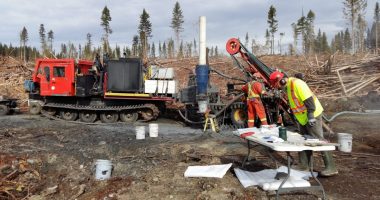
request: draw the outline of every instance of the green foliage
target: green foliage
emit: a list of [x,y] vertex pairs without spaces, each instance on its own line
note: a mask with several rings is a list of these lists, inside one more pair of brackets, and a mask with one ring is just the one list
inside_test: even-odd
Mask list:
[[151,52],[150,56],[153,58],[157,57],[156,56],[156,52],[155,45],[156,44],[152,43],[151,48]]
[[247,47],[248,47],[249,39],[248,31],[245,36],[245,41],[244,46]]
[[53,47],[54,33],[51,29],[48,33],[48,36],[49,50],[51,54],[53,51]]
[[274,6],[272,5],[271,5],[268,12],[268,17],[267,22],[269,26],[269,31],[271,34],[271,53],[274,54],[274,34],[277,32],[278,28],[278,20],[276,18],[276,10]]
[[183,30],[184,17],[179,3],[178,0],[175,4],[175,5],[172,12],[172,17],[171,26],[170,26],[173,30],[175,34],[176,38],[177,45],[178,45],[180,38],[180,32],[184,31]]
[[110,26],[110,21],[112,21],[111,15],[110,14],[110,10],[106,7],[108,6],[105,6],[102,12],[101,17],[101,25],[103,28],[106,34],[112,34],[112,30]]
[[26,44],[29,38],[28,37],[28,33],[26,28],[24,26],[20,34],[20,55],[22,60],[23,58],[25,63],[26,61]]
[[[40,52],[36,49],[38,48],[27,46],[19,47],[15,47],[10,44],[8,45],[0,43],[0,54],[1,56],[5,56],[20,57],[21,53],[22,52],[23,52],[24,57],[25,61],[33,60],[36,58],[41,57]],[[22,51],[20,50],[22,49]]]
[[39,33],[40,40],[41,46],[41,50],[43,55],[46,55],[47,46],[46,41],[46,34],[44,26],[44,24],[40,24]]
[[358,42],[354,42],[359,39],[359,37],[355,32],[355,30],[357,27],[356,21],[360,14],[363,14],[367,6],[367,0],[343,0],[343,13],[345,18],[350,22],[351,28],[351,32],[352,52],[355,53],[357,49],[356,45],[354,44]]
[[87,33],[86,38],[86,43],[84,49],[84,57],[87,59],[92,59],[92,35],[89,33]]
[[161,41],[159,41],[159,47],[158,51],[159,55],[158,54],[159,58],[161,58],[163,57],[162,46]]
[[183,42],[184,41],[181,41],[178,51],[177,58],[183,58],[184,57]]
[[140,22],[138,28],[139,33],[144,32],[146,37],[148,38],[152,37],[152,25],[149,18],[150,18],[150,16],[146,11],[144,8],[143,11],[141,15],[140,16]]
[[112,21],[111,15],[110,14],[110,10],[105,6],[102,12],[101,17],[101,23],[100,23],[104,30],[104,34],[102,38],[103,44],[103,48],[105,52],[110,53],[111,49],[110,51],[109,39],[109,35],[112,34],[112,30],[110,26],[110,21]]
[[167,48],[166,42],[164,42],[162,48],[162,52],[163,56],[162,54],[163,58],[167,58],[168,57]]
[[141,45],[140,52],[140,56],[143,58],[141,59],[145,59],[147,58],[148,50],[148,38],[152,37],[152,25],[149,19],[150,17],[148,13],[147,13],[145,9],[143,9],[143,11],[141,15],[140,16],[140,22],[138,28],[139,33],[140,37],[140,47]]
[[136,35],[133,37],[132,44],[132,48],[131,52],[132,50],[132,55],[133,57],[137,57],[138,55],[138,49],[139,39],[138,35]]
[[293,37],[297,39],[299,33],[302,37],[302,49],[304,54],[314,53],[312,52],[314,48],[313,46],[315,43],[314,25],[315,15],[313,11],[311,10],[310,9],[306,17],[305,16],[301,16],[298,20],[296,25],[293,25]]

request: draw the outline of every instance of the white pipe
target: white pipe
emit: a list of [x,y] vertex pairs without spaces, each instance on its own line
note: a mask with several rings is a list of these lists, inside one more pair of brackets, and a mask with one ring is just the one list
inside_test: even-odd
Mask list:
[[205,16],[201,16],[199,22],[200,33],[199,36],[199,63],[197,64],[202,65],[206,65],[206,18]]

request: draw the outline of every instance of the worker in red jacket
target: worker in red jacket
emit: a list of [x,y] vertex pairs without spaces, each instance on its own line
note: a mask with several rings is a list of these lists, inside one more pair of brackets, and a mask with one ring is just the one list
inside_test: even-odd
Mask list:
[[254,127],[256,115],[259,119],[261,121],[261,125],[267,125],[267,121],[266,116],[265,109],[261,100],[261,96],[264,92],[262,83],[259,82],[251,78],[250,82],[249,82],[241,88],[247,95],[248,116],[248,126],[249,128]]

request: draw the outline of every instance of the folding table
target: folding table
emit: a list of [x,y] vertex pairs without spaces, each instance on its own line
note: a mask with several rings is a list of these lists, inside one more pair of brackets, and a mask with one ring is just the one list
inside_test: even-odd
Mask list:
[[[250,155],[251,143],[255,143],[262,146],[266,147],[274,151],[281,152],[286,152],[287,158],[287,164],[288,170],[287,177],[284,179],[276,192],[276,199],[279,199],[279,194],[292,191],[309,190],[317,190],[323,192],[323,199],[326,199],[326,195],[323,187],[321,183],[313,173],[313,151],[331,151],[335,150],[335,145],[327,143],[323,144],[318,143],[314,143],[321,146],[305,146],[305,141],[302,141],[298,138],[303,137],[299,134],[294,132],[288,131],[288,141],[274,143],[268,142],[268,140],[263,138],[266,134],[260,133],[260,129],[254,129],[257,131],[249,131],[245,132],[240,130],[241,131],[234,131],[234,135],[235,135],[244,139],[247,141],[248,154],[247,155],[243,162],[243,166],[248,159]],[[316,181],[318,185],[313,185],[309,187],[282,188],[282,187],[290,176],[291,167],[293,159],[289,152],[300,152],[302,151],[310,151],[311,157],[309,163],[309,169],[311,173],[312,178]],[[273,135],[272,133],[268,135]],[[274,158],[271,156],[272,160]]]

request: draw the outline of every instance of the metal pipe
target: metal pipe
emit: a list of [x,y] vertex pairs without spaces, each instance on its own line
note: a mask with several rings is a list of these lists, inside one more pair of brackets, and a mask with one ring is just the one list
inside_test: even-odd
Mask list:
[[199,61],[198,65],[205,65],[207,64],[206,59],[206,18],[205,16],[201,16],[199,20],[199,26],[200,30],[199,39]]

